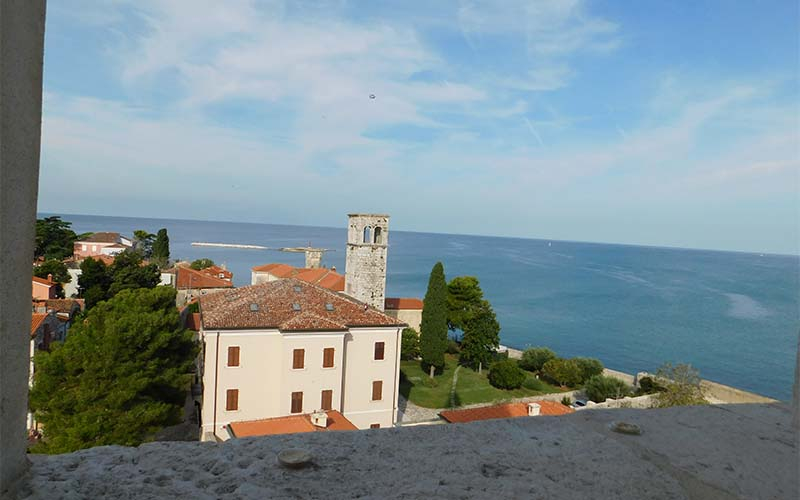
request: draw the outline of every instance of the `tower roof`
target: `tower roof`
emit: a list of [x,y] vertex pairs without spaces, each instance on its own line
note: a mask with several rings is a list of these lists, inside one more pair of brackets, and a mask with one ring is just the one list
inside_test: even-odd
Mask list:
[[387,218],[391,217],[387,214],[365,213],[352,213],[347,215],[349,216],[347,217],[375,217]]

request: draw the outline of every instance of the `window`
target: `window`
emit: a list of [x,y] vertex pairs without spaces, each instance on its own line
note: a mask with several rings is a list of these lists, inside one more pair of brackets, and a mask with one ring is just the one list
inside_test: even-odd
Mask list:
[[303,403],[303,392],[291,392],[291,413],[293,414],[298,413],[302,413]]
[[381,244],[382,242],[382,228],[377,226],[374,230],[374,243],[377,244]]
[[332,390],[323,390],[321,393],[321,410],[332,410]]
[[228,389],[226,392],[226,411],[238,411],[238,389]]
[[239,367],[240,350],[240,346],[229,346],[228,349],[227,366],[232,367]]
[[383,360],[384,358],[384,353],[385,343],[383,342],[376,342],[374,346],[374,360]]
[[370,425],[370,429],[377,429],[381,427],[379,423],[375,423]]
[[81,250],[84,251],[88,250],[87,249],[87,245],[83,244],[81,246]]
[[323,352],[323,368],[330,368],[334,366],[334,358],[335,348],[325,348]]
[[372,386],[372,400],[374,401],[378,401],[382,399],[382,381],[373,381]]
[[363,236],[363,243],[371,243],[371,227],[367,225],[364,229]]
[[295,349],[293,352],[293,369],[304,369],[304,349]]

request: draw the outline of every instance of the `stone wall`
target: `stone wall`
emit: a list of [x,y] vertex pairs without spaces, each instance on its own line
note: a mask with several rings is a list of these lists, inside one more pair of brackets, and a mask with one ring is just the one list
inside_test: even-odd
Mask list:
[[[388,231],[389,216],[385,215],[363,214],[349,214],[348,237],[346,252],[345,293],[382,311],[384,309],[389,229]],[[376,230],[380,230],[380,235],[376,244]],[[365,228],[369,228],[369,232],[365,232]]]

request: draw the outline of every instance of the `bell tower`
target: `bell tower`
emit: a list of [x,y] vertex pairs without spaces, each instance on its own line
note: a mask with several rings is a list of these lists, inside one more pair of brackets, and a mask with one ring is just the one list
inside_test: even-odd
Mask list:
[[349,214],[345,277],[345,293],[382,311],[384,307],[387,261],[389,216],[377,214]]

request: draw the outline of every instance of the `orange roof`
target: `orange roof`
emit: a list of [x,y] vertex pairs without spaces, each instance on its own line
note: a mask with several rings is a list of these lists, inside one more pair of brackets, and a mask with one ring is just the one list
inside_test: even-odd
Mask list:
[[423,310],[423,300],[416,298],[386,298],[384,308],[388,310]]
[[33,282],[44,285],[49,286],[53,286],[56,284],[53,282],[49,281],[46,279],[34,276],[32,276],[32,278]]
[[273,263],[254,267],[253,266],[252,270],[258,272],[267,272],[279,278],[289,277],[296,273],[296,268],[292,266],[287,264],[277,263]]
[[351,423],[346,417],[336,410],[327,410],[327,428],[315,427],[311,422],[310,414],[304,414],[241,422],[234,422],[228,425],[234,436],[238,438],[252,436],[260,436],[282,434],[313,432],[357,430],[356,426]]
[[36,332],[43,322],[48,315],[47,313],[33,313],[32,316],[31,330],[30,334],[32,337],[35,336]]
[[192,289],[215,288],[232,288],[234,284],[230,281],[221,279],[187,267],[178,267],[175,271],[177,275],[176,281],[178,289]]
[[228,280],[232,279],[233,273],[219,266],[213,265],[212,266],[205,268],[199,271],[214,277],[220,278],[219,274],[222,274],[222,279]]
[[200,297],[203,329],[252,329],[275,328],[285,331],[341,331],[353,327],[380,326],[402,326],[404,323],[346,295],[295,279],[289,278],[251,286],[222,291]]
[[[459,410],[451,410],[440,412],[440,415],[447,421],[451,423],[462,423],[485,420],[507,418],[524,417],[528,417],[528,403],[520,403],[522,402]],[[549,401],[535,401],[540,407],[540,416],[554,416],[572,413],[576,410],[557,402]]]
[[266,272],[278,278],[294,278],[302,280],[306,282],[315,284],[334,291],[344,291],[345,287],[345,277],[335,272],[334,270],[325,268],[296,268],[287,264],[277,263],[265,264],[267,265],[258,266],[251,268],[255,272]]

